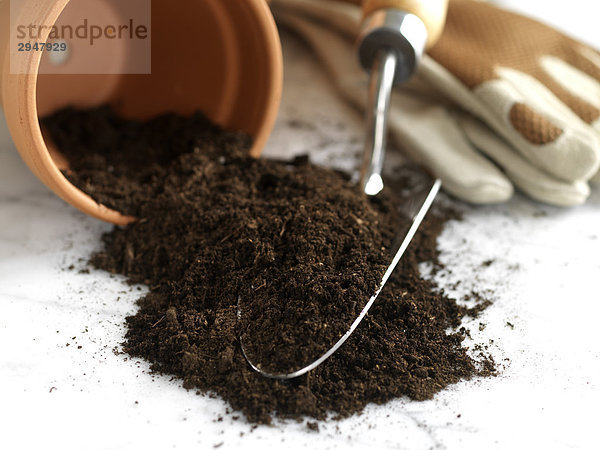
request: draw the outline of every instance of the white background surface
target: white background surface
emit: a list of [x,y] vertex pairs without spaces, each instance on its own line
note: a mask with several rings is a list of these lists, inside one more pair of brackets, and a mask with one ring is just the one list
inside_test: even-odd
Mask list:
[[[223,442],[221,448],[276,448],[351,447],[428,449],[433,448],[597,448],[600,359],[600,342],[598,338],[600,261],[600,193],[597,189],[584,207],[560,209],[539,205],[518,196],[506,205],[470,209],[464,222],[449,224],[440,241],[444,261],[453,270],[440,280],[441,286],[460,280],[460,290],[491,290],[494,303],[480,319],[468,323],[474,343],[485,343],[501,366],[499,377],[462,382],[438,394],[433,400],[419,403],[401,399],[382,406],[370,406],[360,416],[321,425],[321,433],[308,432],[303,424],[289,423],[251,429],[250,424],[224,416],[225,402],[185,391],[178,380],[149,374],[147,363],[115,353],[124,337],[124,318],[135,311],[135,299],[144,293],[102,272],[78,273],[90,251],[97,248],[100,234],[110,226],[82,215],[47,191],[28,171],[13,148],[2,120],[0,127],[0,449],[125,449],[210,448]],[[312,152],[318,162],[351,167],[361,147],[362,119],[337,101],[326,80],[298,43],[286,43],[286,84],[280,119],[266,153],[272,155]],[[600,46],[596,15],[582,9],[593,2],[571,1],[567,11],[560,2],[532,1],[526,3],[534,13],[543,4],[547,20],[559,20],[572,32]],[[496,260],[489,268],[480,265],[490,258]],[[63,270],[72,263],[77,270]]]

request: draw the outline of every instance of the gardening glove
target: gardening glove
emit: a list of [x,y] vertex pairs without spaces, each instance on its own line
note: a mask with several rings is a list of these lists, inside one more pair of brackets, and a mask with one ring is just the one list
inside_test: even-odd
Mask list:
[[[439,42],[424,59],[416,76],[404,89],[395,89],[390,115],[390,133],[412,158],[425,165],[442,180],[446,189],[457,197],[476,203],[491,203],[505,201],[512,195],[512,182],[533,198],[556,205],[574,205],[584,202],[590,192],[586,180],[599,170],[600,129],[596,105],[600,108],[600,56],[592,50],[539,23],[480,2],[461,0],[450,0],[447,27]],[[319,56],[344,96],[358,106],[365,108],[367,79],[355,59],[353,44],[359,31],[360,13],[356,7],[331,0],[274,0],[274,11],[277,19],[303,36]],[[587,103],[578,98],[582,88],[565,87],[581,83],[595,98]],[[504,170],[499,170],[489,159]],[[489,158],[483,157],[476,148]]]

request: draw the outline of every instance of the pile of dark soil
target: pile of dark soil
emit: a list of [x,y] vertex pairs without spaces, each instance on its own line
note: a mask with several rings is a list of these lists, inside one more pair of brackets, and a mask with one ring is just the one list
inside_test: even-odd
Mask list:
[[[274,414],[284,417],[310,416],[322,419],[330,412],[342,417],[358,412],[368,403],[382,403],[405,395],[420,401],[459,380],[494,372],[489,359],[481,366],[466,353],[461,332],[447,334],[446,329],[458,327],[463,316],[477,312],[458,305],[419,275],[419,263],[429,261],[438,264],[436,240],[446,221],[455,218],[453,212],[437,207],[429,215],[390,281],[359,328],[332,358],[308,375],[287,383],[266,379],[251,370],[240,351],[239,336],[243,334],[248,353],[270,371],[289,370],[308,363],[332,345],[347,328],[374,292],[390,259],[389,248],[396,234],[407,226],[409,220],[398,213],[388,193],[369,200],[340,173],[311,165],[304,157],[291,162],[249,158],[246,153],[251,141],[245,134],[223,131],[198,114],[188,118],[168,115],[143,123],[119,119],[107,108],[88,111],[63,110],[42,122],[70,163],[69,179],[100,202],[141,219],[125,228],[116,228],[104,237],[104,249],[90,258],[94,266],[148,285],[151,293],[139,300],[139,313],[129,318],[125,351],[152,361],[154,370],[182,377],[185,387],[218,394],[254,422],[269,422]],[[242,315],[237,318],[238,298]]]

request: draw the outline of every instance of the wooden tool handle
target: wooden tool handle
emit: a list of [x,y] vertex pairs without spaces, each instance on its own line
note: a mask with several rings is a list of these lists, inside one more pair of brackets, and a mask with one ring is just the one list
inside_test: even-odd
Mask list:
[[[427,49],[433,46],[437,41],[442,33],[446,18],[448,4],[448,0],[362,0],[363,12],[363,16],[366,17],[375,11],[381,9],[398,9],[418,16],[424,23],[428,32]],[[358,3],[354,0],[353,3]]]

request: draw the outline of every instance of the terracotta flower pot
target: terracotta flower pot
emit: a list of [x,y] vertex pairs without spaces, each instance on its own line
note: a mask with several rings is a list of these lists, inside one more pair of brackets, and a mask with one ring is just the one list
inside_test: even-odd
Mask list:
[[[99,204],[68,181],[60,171],[68,167],[68,163],[45,137],[39,123],[40,118],[66,106],[91,107],[108,103],[125,117],[144,119],[166,112],[188,114],[201,109],[214,121],[227,128],[246,131],[255,139],[250,154],[259,155],[272,129],[279,104],[282,84],[282,58],[279,37],[266,0],[194,0],[178,3],[168,0],[151,0],[151,74],[124,74],[118,70],[124,55],[118,50],[104,53],[101,62],[111,67],[110,74],[46,73],[41,69],[49,56],[44,52],[31,51],[15,53],[10,40],[11,25],[15,23],[45,25],[47,30],[30,43],[46,43],[52,25],[79,2],[66,0],[0,0],[0,94],[8,126],[17,148],[25,161],[38,178],[60,197],[87,214],[115,224],[124,224],[133,220]],[[91,19],[104,14],[108,17],[115,11],[103,10],[103,0],[94,0],[98,11],[86,12]],[[73,64],[79,58],[86,58],[86,54],[75,49],[69,54]],[[11,18],[10,1],[20,1],[20,9]]]

